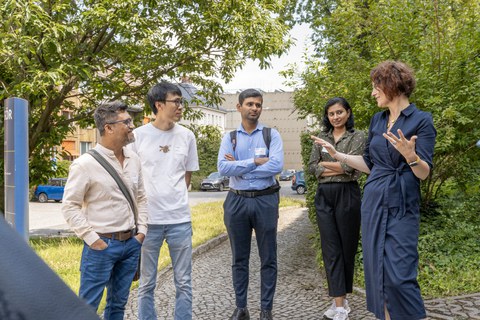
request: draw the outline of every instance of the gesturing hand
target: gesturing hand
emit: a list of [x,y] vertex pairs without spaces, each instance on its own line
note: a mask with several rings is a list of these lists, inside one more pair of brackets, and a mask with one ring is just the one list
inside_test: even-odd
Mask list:
[[333,158],[336,153],[336,151],[333,145],[326,141],[313,135],[310,136],[314,143],[325,148]]
[[407,161],[413,161],[416,157],[415,148],[417,136],[416,135],[412,136],[410,140],[406,139],[401,129],[397,129],[398,137],[391,132],[383,133],[383,135],[393,146],[397,150],[404,156]]

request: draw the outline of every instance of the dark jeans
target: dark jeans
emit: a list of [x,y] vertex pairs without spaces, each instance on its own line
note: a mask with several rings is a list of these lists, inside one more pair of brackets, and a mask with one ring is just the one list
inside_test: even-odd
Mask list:
[[279,193],[251,198],[248,198],[229,192],[224,203],[224,220],[230,241],[232,253],[232,272],[233,286],[235,291],[237,307],[243,308],[247,306],[247,298],[249,275],[249,262],[251,247],[252,230],[255,230],[255,232],[261,265],[261,309],[266,310],[272,310],[277,278],[277,231],[279,200]]
[[352,292],[353,284],[354,266],[359,237],[361,214],[360,210],[361,202],[360,190],[357,182],[344,182],[340,183],[331,183],[319,184],[315,198],[316,215],[321,238],[321,242],[322,254],[326,272],[329,291],[329,295],[333,297],[339,297]]

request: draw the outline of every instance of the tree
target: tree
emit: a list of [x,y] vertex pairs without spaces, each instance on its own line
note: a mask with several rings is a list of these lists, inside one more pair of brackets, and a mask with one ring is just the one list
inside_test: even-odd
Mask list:
[[197,149],[199,160],[199,170],[192,173],[192,188],[198,189],[202,180],[211,173],[217,171],[217,157],[221,142],[222,135],[218,127],[209,125],[203,126],[192,124],[188,127],[195,135],[197,142]]
[[[370,95],[371,91],[369,71],[382,60],[400,60],[407,63],[416,71],[417,87],[411,99],[421,109],[432,113],[438,134],[434,159],[434,171],[422,185],[424,206],[433,202],[447,181],[453,181],[460,189],[473,182],[480,169],[480,158],[474,146],[480,134],[476,119],[480,116],[480,18],[480,2],[476,0],[457,1],[453,0],[387,0],[380,1],[364,0],[304,0],[300,6],[303,21],[310,23],[314,31],[313,39],[315,44],[316,55],[309,60],[307,71],[301,74],[302,86],[295,94],[295,103],[303,115],[320,113],[327,99],[334,96],[344,96],[353,106],[357,124],[366,129],[373,113],[379,111]],[[308,5],[313,11],[303,11]],[[294,74],[292,69],[287,74]]]
[[[244,64],[247,58],[258,59],[260,66],[264,68],[269,66],[269,57],[280,55],[288,48],[290,41],[287,36],[290,27],[285,21],[290,5],[290,0],[269,1],[238,0],[234,1],[212,0],[121,0],[78,1],[64,0],[0,0],[0,12],[3,20],[0,29],[0,99],[17,96],[28,100],[30,105],[29,135],[31,182],[35,183],[46,179],[53,174],[52,159],[56,157],[53,147],[59,145],[74,123],[85,125],[92,121],[92,112],[99,103],[120,98],[131,104],[143,101],[147,88],[161,79],[177,79],[187,74],[193,82],[204,89],[203,95],[211,104],[219,104],[221,87],[213,78],[231,79],[235,71]],[[75,113],[71,120],[63,117],[61,111],[64,107]],[[82,101],[76,104],[75,99]]]

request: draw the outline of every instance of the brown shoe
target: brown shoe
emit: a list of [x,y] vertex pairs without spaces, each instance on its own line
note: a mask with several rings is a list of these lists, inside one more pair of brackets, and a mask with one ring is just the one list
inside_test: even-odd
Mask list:
[[232,316],[231,315],[230,320],[250,320],[250,318],[248,310],[245,306],[245,308],[239,308],[237,307],[234,312]]

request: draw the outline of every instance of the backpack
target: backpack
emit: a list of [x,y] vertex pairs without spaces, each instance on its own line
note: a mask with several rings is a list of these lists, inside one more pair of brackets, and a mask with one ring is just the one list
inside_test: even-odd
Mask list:
[[[269,127],[263,127],[262,132],[263,138],[266,145],[267,149],[269,149],[271,140],[271,128]],[[234,130],[230,132],[230,138],[232,145],[233,148],[233,152],[235,152],[237,139],[236,140],[237,130]]]

